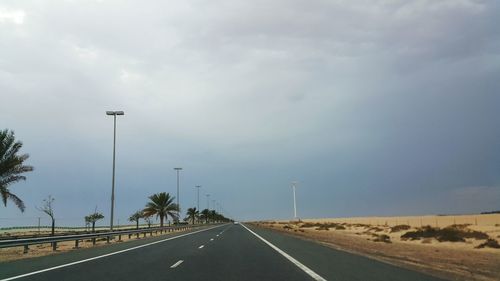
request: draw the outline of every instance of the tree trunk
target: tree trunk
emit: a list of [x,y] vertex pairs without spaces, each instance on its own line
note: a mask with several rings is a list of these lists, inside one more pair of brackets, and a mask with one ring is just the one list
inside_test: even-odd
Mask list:
[[160,216],[160,227],[163,227],[164,216]]
[[138,231],[139,227],[139,220],[136,220],[136,228]]
[[51,232],[51,236],[54,236],[55,234],[55,220],[56,219],[52,218],[52,223]]
[[92,232],[95,232],[95,221],[93,221],[92,224]]

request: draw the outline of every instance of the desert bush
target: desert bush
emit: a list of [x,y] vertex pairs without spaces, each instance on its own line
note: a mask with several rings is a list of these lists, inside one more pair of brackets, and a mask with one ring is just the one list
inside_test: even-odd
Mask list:
[[374,242],[378,242],[391,243],[390,237],[388,235],[384,234],[378,235],[379,234],[374,234],[372,235],[376,238],[373,239]]
[[390,228],[392,229],[390,231],[391,233],[398,232],[405,230],[408,230],[412,227],[408,225],[397,225]]
[[375,227],[377,226],[373,227],[372,227],[367,230],[369,231],[380,232],[385,230],[379,227]]
[[481,240],[487,239],[490,237],[485,233],[471,230],[464,228],[458,228],[450,226],[442,229],[438,228],[434,228],[430,226],[425,226],[420,228],[415,231],[410,231],[402,235],[401,238],[403,240],[419,240],[423,238],[434,238],[441,242],[465,242],[465,239],[470,238]]
[[337,224],[335,227],[336,230],[345,230],[346,228],[342,225]]
[[329,228],[327,225],[320,225],[320,226],[315,229],[318,230],[327,230],[328,232]]
[[432,241],[432,239],[430,238],[424,238],[421,243],[426,244],[430,244]]
[[283,228],[284,229],[288,230],[291,229],[292,229],[292,227],[288,225],[284,225]]
[[488,239],[487,241],[477,246],[476,248],[484,248],[486,247],[500,249],[500,245],[497,240],[493,239]]
[[319,223],[313,223],[305,222],[307,223],[303,223],[300,227],[300,228],[304,228],[317,227],[322,225]]

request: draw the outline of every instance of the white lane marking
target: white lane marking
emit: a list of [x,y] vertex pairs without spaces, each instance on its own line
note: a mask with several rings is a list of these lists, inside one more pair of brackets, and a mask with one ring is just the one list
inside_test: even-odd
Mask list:
[[306,266],[301,263],[297,260],[271,243],[266,240],[262,237],[251,230],[244,225],[240,224],[242,226],[247,230],[265,243],[273,249],[275,250],[286,258],[298,267],[305,272],[315,280],[320,281],[326,281],[326,279],[325,279]]
[[211,238],[210,241],[213,241],[215,239]]
[[218,237],[219,237],[219,235],[215,235]]
[[106,254],[86,259],[56,266],[36,271],[28,273],[7,278],[3,279],[0,279],[0,281],[8,281],[17,279],[37,274],[45,272],[78,264],[110,256],[126,252],[137,249],[156,244],[183,237],[201,232],[206,231],[223,226],[224,225],[219,225],[221,226],[217,226],[188,233],[153,242],[147,244],[141,245],[126,249]]
[[197,248],[201,249],[205,246],[203,245],[202,245]]
[[183,260],[180,260],[178,261],[169,268],[174,268],[178,266],[182,263],[183,263]]

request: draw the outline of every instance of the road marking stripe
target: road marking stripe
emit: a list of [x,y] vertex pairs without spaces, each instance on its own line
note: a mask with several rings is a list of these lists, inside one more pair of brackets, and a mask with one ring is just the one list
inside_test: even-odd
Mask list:
[[218,237],[219,237],[219,235],[215,235]]
[[265,243],[273,249],[275,250],[286,258],[298,267],[305,272],[315,280],[320,281],[326,281],[326,279],[325,279],[306,266],[301,263],[297,260],[268,241],[266,240],[262,237],[242,224],[239,225],[241,225],[247,230]]
[[183,263],[183,260],[180,260],[178,261],[169,268],[174,268],[178,266],[182,263]]
[[205,246],[203,245],[202,245],[197,248],[201,249]]
[[7,278],[3,279],[0,279],[0,281],[8,281],[17,279],[37,274],[45,272],[78,264],[110,256],[126,252],[137,249],[156,244],[183,237],[201,232],[206,231],[223,226],[224,225],[219,225],[221,226],[217,226],[188,233],[153,242],[118,251],[98,256],[78,261],[60,265],[28,273]]
[[215,239],[211,238],[210,241],[213,241]]

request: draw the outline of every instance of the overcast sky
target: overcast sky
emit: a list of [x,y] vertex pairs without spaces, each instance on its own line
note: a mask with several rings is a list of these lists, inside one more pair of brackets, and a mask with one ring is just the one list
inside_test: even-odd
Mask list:
[[260,0],[248,1],[15,1],[0,2],[0,127],[14,130],[35,169],[24,182],[10,186],[10,191],[23,199],[28,207],[23,214],[10,202],[0,210],[0,225],[19,223],[37,224],[34,218],[44,215],[35,209],[49,193],[55,198],[55,212],[60,224],[83,224],[83,216],[98,208],[109,219],[111,184],[113,122],[105,110],[125,110],[117,122],[116,216],[123,223],[129,214],[145,206],[147,196],[163,190],[175,195],[175,167],[182,166],[180,199],[183,210],[196,205],[196,185],[202,185],[200,204],[205,209],[207,192],[232,216],[239,219],[285,219],[293,217],[291,180],[298,180],[297,201],[300,218],[448,213],[468,213],[500,209],[500,5],[497,1],[463,0],[437,1],[339,1]]

